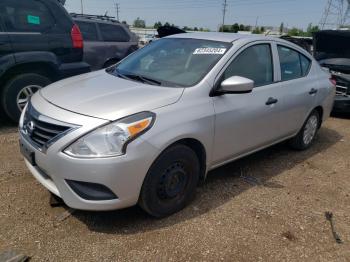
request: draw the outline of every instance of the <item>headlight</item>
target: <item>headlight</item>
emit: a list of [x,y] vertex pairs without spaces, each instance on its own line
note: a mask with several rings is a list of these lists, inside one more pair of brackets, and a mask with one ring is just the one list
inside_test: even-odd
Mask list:
[[99,158],[116,156],[124,154],[126,149],[127,144],[150,129],[155,121],[155,114],[150,112],[143,112],[136,114],[106,125],[95,130],[82,137],[65,149],[64,153],[74,157],[85,158]]

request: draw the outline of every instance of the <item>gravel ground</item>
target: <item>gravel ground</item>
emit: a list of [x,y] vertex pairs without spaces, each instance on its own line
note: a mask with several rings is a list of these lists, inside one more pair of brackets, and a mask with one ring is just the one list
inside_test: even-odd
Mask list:
[[[6,126],[0,127],[0,251],[14,250],[31,256],[33,261],[210,261],[350,261],[350,118],[330,118],[320,130],[316,143],[310,150],[303,152],[292,151],[283,143],[225,166],[210,173],[205,184],[199,187],[197,196],[193,203],[184,210],[166,219],[158,220],[149,217],[136,207],[119,211],[98,213],[75,211],[70,216],[66,207],[51,208],[49,204],[49,194],[27,171],[18,150],[16,127]],[[334,213],[335,227],[344,244],[337,244],[332,235],[329,223],[325,218],[326,210]]]

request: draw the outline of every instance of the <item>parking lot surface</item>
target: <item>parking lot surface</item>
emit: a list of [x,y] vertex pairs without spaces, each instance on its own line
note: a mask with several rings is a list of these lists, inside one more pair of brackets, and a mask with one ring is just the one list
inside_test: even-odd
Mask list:
[[[309,151],[297,152],[290,149],[283,143],[217,169],[209,173],[207,181],[198,188],[196,199],[184,210],[170,217],[159,220],[149,217],[137,207],[111,212],[87,212],[70,210],[66,207],[52,208],[49,204],[50,194],[27,171],[18,149],[18,135],[15,127],[5,123],[0,124],[0,176],[0,253],[7,250],[14,250],[31,256],[33,261],[234,261],[350,261],[350,118],[330,118],[321,129],[313,147]],[[343,243],[338,245],[333,238],[329,222],[325,218],[325,211],[333,212],[335,228]]]

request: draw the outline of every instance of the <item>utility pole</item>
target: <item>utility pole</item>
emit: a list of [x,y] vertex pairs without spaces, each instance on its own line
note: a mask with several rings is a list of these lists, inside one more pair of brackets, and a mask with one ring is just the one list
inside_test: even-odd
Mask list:
[[347,7],[346,11],[344,15],[343,22],[343,26],[350,26],[350,0],[347,0]]
[[83,0],[81,0],[81,14],[85,13],[84,12],[83,4]]
[[223,17],[222,28],[222,32],[224,32],[225,18],[226,13],[227,9],[227,0],[224,0],[223,7]]
[[119,3],[115,2],[115,9],[117,17],[117,20],[120,21],[119,19],[120,5]]
[[259,16],[256,17],[255,29],[257,29],[258,24]]
[[[345,0],[328,0],[323,14],[320,23],[320,28],[323,29],[337,29],[341,28],[344,24],[347,18],[347,12],[344,13]],[[349,10],[350,0],[346,1],[348,4],[348,8]]]

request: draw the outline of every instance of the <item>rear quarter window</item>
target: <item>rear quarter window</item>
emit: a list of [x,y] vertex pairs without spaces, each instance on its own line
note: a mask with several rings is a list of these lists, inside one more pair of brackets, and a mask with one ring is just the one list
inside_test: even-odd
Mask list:
[[312,61],[304,55],[301,53],[291,48],[285,46],[279,45],[278,46],[278,52],[280,61],[281,75],[281,79],[282,81],[286,81],[303,77],[307,76],[309,72],[311,65]]
[[129,35],[125,30],[124,28],[118,25],[106,24],[98,24],[102,37],[103,41],[110,42],[127,42],[130,40],[130,36]]
[[311,60],[303,55],[302,54],[298,54],[300,55],[300,60],[302,71],[302,76],[304,76],[308,75],[308,74],[310,70],[311,64]]
[[78,25],[81,32],[83,36],[83,39],[89,41],[98,41],[98,35],[95,23],[78,21],[76,21],[74,22]]
[[0,5],[0,12],[5,26],[7,31],[12,32],[43,32],[47,31],[55,25],[55,20],[49,9],[42,3],[38,1],[30,0],[23,1],[1,0]]

